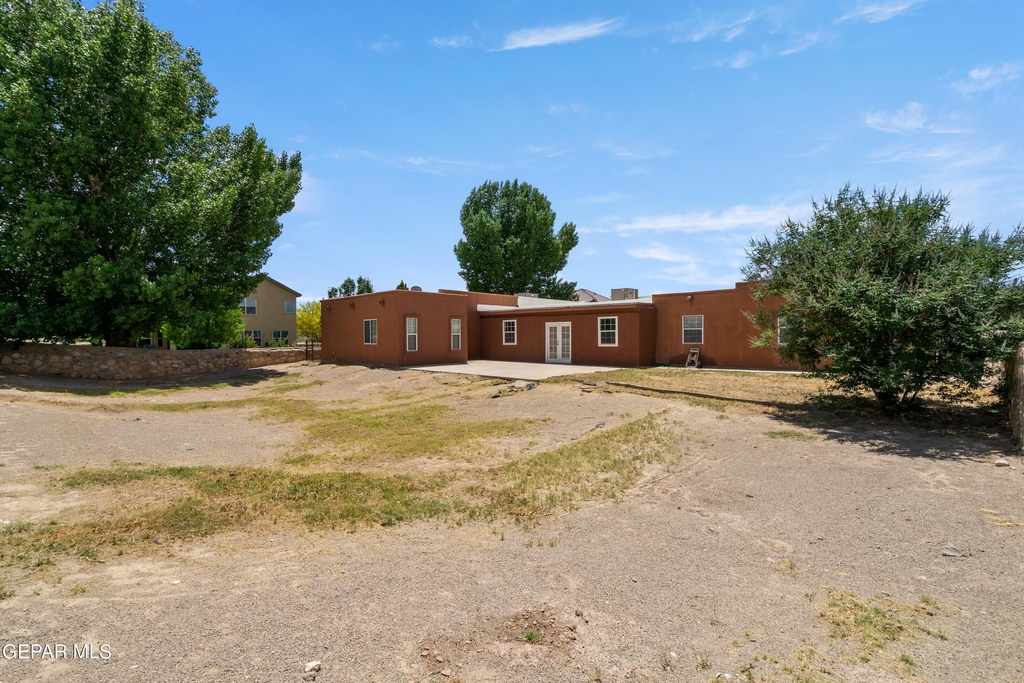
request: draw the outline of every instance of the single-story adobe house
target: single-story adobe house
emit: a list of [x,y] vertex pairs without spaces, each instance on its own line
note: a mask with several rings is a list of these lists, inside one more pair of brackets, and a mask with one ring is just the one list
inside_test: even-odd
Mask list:
[[757,310],[748,283],[737,283],[733,289],[666,294],[595,302],[556,301],[529,295],[509,295],[447,290],[435,292],[389,291],[321,300],[322,339],[321,357],[324,362],[401,366],[459,363],[477,359],[631,367],[684,364],[692,349],[698,349],[701,364],[714,367],[764,369],[796,369],[794,364],[784,363],[773,348],[752,348],[749,341],[757,332],[747,315]]

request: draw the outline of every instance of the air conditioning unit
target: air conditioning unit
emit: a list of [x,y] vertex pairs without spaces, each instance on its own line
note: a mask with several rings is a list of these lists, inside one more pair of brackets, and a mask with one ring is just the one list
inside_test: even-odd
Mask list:
[[634,288],[620,288],[611,290],[611,300],[615,301],[624,300],[632,300],[638,298],[638,290]]

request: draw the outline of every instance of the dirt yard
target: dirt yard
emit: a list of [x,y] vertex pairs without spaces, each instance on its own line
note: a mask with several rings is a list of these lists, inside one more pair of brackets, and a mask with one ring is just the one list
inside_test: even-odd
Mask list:
[[[801,683],[900,681],[1024,681],[1024,465],[990,406],[932,411],[905,420],[883,419],[862,402],[814,397],[820,386],[806,376],[671,370],[623,371],[522,386],[481,378],[347,366],[295,364],[171,387],[5,376],[0,381],[0,681],[463,681],[771,681]],[[781,408],[639,391],[602,383],[608,380],[784,403]]]

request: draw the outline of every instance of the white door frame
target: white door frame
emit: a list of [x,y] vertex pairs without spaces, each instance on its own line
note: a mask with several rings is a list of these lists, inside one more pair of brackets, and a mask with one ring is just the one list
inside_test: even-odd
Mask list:
[[[572,339],[571,328],[571,322],[549,322],[545,324],[545,362],[552,363],[571,364],[571,343]],[[553,329],[556,335],[556,342],[558,345],[557,357],[552,359],[551,348],[551,335]]]

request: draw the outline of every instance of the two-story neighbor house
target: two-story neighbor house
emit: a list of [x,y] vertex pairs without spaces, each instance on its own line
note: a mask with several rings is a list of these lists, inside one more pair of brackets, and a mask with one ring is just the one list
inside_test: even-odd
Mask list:
[[245,325],[245,335],[252,337],[258,346],[266,346],[276,339],[284,339],[289,346],[294,345],[297,337],[296,318],[296,300],[301,294],[268,276],[260,283],[255,292],[240,301]]

